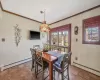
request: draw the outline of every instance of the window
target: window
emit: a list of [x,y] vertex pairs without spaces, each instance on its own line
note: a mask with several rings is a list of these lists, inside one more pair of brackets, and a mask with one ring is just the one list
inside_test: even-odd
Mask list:
[[[50,43],[51,45],[55,45],[61,47],[63,48],[60,50],[68,52],[66,51],[68,51],[68,47],[70,52],[71,42],[71,24],[66,24],[68,25],[59,26],[61,27],[52,28],[50,31]],[[66,48],[67,46],[67,50]]]
[[51,33],[51,44],[54,45],[58,45],[58,32],[55,32]]
[[59,46],[68,46],[68,30],[64,31],[60,31],[59,34]]
[[100,44],[100,16],[97,16],[95,17],[83,20],[83,43],[86,44]]

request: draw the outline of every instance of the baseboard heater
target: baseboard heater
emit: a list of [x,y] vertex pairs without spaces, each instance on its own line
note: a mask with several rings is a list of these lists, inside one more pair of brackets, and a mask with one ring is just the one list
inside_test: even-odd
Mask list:
[[29,58],[15,62],[11,63],[12,64],[5,65],[1,67],[0,66],[0,71],[2,71],[8,68],[14,67],[14,66],[22,64],[32,60],[31,56],[30,58]]
[[28,58],[26,59],[15,62],[12,63],[4,66],[4,67],[17,63],[24,61],[31,59],[32,58]]
[[100,73],[100,71],[94,69],[83,65],[75,62],[73,62],[73,63],[78,65],[89,69],[97,72]]

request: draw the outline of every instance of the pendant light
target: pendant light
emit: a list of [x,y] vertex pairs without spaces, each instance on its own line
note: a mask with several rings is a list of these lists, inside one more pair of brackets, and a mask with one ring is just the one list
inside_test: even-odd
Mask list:
[[46,24],[45,17],[45,9],[44,11],[40,11],[41,14],[44,14],[44,20],[42,24],[40,26],[40,31],[43,32],[49,32],[50,30],[50,28],[48,24]]

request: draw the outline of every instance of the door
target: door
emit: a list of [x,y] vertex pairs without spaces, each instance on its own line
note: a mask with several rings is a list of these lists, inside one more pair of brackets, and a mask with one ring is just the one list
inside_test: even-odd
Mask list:
[[58,45],[59,46],[66,47],[68,48],[64,50],[64,48],[62,48],[62,51],[66,51],[67,52],[71,51],[71,24],[67,24],[69,25],[59,26],[61,27],[52,28],[50,32],[50,44],[53,45]]

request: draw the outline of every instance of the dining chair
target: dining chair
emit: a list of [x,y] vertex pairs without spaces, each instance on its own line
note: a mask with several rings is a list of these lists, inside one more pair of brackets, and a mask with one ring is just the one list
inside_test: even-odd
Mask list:
[[40,45],[33,45],[33,49],[39,49],[40,47]]
[[[45,61],[43,60],[42,56],[42,52],[38,52],[38,55],[37,53],[35,58],[36,58],[35,62],[36,60],[35,70],[35,74],[37,79],[38,74],[42,72],[42,80],[45,80],[48,76],[44,78],[44,73],[47,68],[48,70],[49,64]],[[39,68],[40,68],[40,69],[39,70]]]
[[30,49],[32,57],[32,63],[31,72],[32,70],[35,66],[35,58],[36,50],[31,48]]
[[[61,63],[55,62],[54,67],[54,71],[53,69],[54,73],[54,80],[55,80],[55,71],[56,71],[61,74],[62,80],[65,80],[63,79],[67,78],[67,80],[69,80],[69,67],[71,55],[72,53],[70,51],[69,53],[64,55],[63,60],[62,59]],[[67,71],[67,75],[65,77],[64,72]]]

